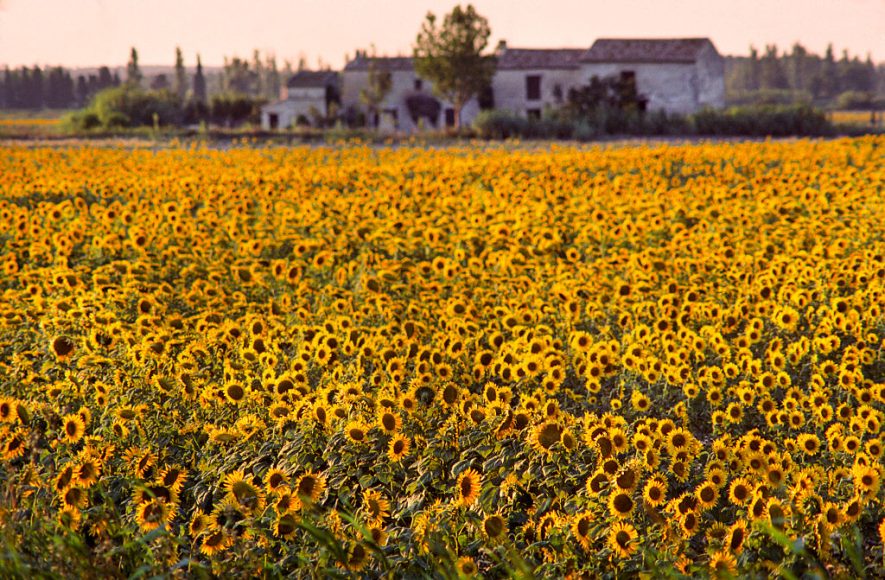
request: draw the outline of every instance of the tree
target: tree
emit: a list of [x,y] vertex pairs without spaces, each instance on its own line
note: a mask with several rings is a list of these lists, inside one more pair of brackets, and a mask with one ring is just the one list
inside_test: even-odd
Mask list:
[[196,102],[202,103],[206,103],[207,98],[206,81],[203,70],[199,53],[197,56],[197,63],[196,72],[193,79],[193,97]]
[[760,61],[760,88],[765,89],[773,89],[782,90],[790,88],[787,76],[778,54],[776,45],[766,45],[766,51],[764,56]]
[[437,20],[434,14],[428,13],[414,44],[415,69],[418,75],[432,81],[434,92],[440,97],[453,103],[455,117],[455,126],[460,127],[461,111],[466,103],[490,84],[496,68],[495,56],[482,54],[487,47],[490,34],[489,22],[476,12],[472,5],[462,8],[459,4],[445,17],[441,26],[437,26]]
[[175,74],[175,91],[179,99],[183,102],[187,92],[187,75],[183,60],[183,56],[180,47],[176,47]]
[[143,77],[138,64],[138,54],[136,48],[132,46],[130,55],[130,59],[127,65],[127,82],[136,86],[140,84]]
[[378,122],[378,108],[392,88],[392,77],[390,71],[382,69],[377,58],[373,56],[368,58],[369,62],[367,86],[360,91],[360,99],[367,107],[370,117],[370,124],[377,126]]

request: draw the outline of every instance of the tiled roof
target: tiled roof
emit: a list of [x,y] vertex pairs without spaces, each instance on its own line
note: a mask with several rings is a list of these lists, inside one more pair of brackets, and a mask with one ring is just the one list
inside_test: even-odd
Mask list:
[[497,56],[497,69],[502,70],[543,69],[573,69],[579,66],[581,57],[586,53],[586,49],[537,49],[511,48],[500,50]]
[[368,57],[360,55],[346,64],[344,68],[345,71],[368,71],[370,63],[374,63],[380,70],[391,71],[414,71],[413,59],[410,57]]
[[336,85],[338,81],[338,73],[334,71],[314,71],[302,70],[293,75],[287,82],[287,87],[292,88],[324,88],[331,85]]
[[682,63],[691,63],[696,62],[698,55],[703,47],[711,42],[706,38],[656,39],[625,39],[603,38],[596,41],[584,54],[581,58],[581,62],[642,62],[663,63],[667,62]]

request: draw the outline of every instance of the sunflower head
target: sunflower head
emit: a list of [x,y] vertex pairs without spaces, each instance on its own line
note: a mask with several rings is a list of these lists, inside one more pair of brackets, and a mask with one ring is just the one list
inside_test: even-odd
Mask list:
[[467,507],[476,502],[479,496],[481,488],[481,477],[479,473],[472,468],[468,468],[458,476],[457,483],[457,487],[456,504]]

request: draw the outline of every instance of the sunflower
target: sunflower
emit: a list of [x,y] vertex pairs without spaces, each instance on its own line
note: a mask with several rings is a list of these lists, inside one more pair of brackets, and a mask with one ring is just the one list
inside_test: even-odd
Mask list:
[[78,530],[81,524],[82,514],[80,510],[74,507],[68,506],[64,506],[58,513],[57,522],[63,527],[69,530],[74,531]]
[[705,510],[715,506],[719,498],[719,489],[711,482],[708,481],[701,484],[697,489],[695,493],[698,500],[698,504],[700,508]]
[[634,462],[623,467],[615,476],[614,481],[617,488],[623,491],[631,492],[638,486],[640,477],[640,471],[638,467]]
[[457,483],[457,504],[466,507],[471,505],[478,500],[482,483],[480,474],[472,468],[469,468],[458,476]]
[[402,418],[397,414],[390,410],[383,409],[378,413],[377,424],[385,433],[394,433],[400,430],[402,426]]
[[289,484],[289,474],[282,469],[276,468],[270,468],[264,477],[268,491],[275,491]]
[[54,485],[55,490],[60,493],[67,489],[73,481],[75,476],[75,467],[69,464],[61,469],[56,477]]
[[494,544],[500,542],[506,537],[508,530],[506,521],[502,515],[496,513],[489,515],[484,518],[481,526],[482,530],[482,535],[486,538],[488,542]]
[[307,472],[299,477],[296,481],[294,488],[298,497],[303,501],[305,500],[309,502],[314,503],[318,501],[326,486],[326,479],[321,475],[314,472]]
[[662,504],[666,499],[667,490],[668,486],[665,478],[661,477],[652,477],[646,484],[643,490],[643,499],[650,507],[654,508]]
[[88,502],[88,494],[86,490],[81,487],[75,486],[65,488],[61,493],[61,498],[65,506],[80,509],[84,508]]
[[609,533],[608,542],[616,557],[622,559],[629,558],[638,548],[636,541],[638,534],[634,526],[626,522],[616,522],[613,526]]
[[248,480],[243,471],[236,471],[224,476],[223,485],[227,492],[229,498],[233,504],[246,513],[255,513],[261,510],[265,504],[264,494],[261,489]]
[[390,504],[389,500],[385,499],[381,493],[375,490],[366,490],[363,495],[363,508],[367,516],[367,523],[370,525],[382,525],[384,519],[390,515]]
[[180,491],[184,483],[187,478],[188,472],[186,469],[176,466],[169,466],[159,471],[158,483],[176,492]]
[[366,444],[368,441],[368,426],[358,421],[349,421],[345,427],[344,431],[348,440],[356,444]]
[[101,473],[101,463],[98,459],[92,458],[87,458],[82,461],[76,469],[75,477],[78,483],[82,486],[87,488],[93,485],[98,479]]
[[470,557],[466,556],[461,556],[456,563],[456,567],[460,577],[470,578],[476,576],[478,573],[478,568],[474,560]]
[[733,480],[729,488],[729,501],[736,506],[746,505],[752,496],[752,488],[746,479],[739,477]]
[[688,539],[692,538],[697,531],[700,522],[696,513],[692,511],[690,511],[682,515],[679,522],[680,526],[680,530],[683,538]]
[[571,529],[573,535],[585,551],[589,551],[592,538],[591,537],[591,526],[594,518],[591,512],[584,512],[574,516],[573,519]]
[[634,502],[629,492],[623,491],[619,491],[611,495],[608,502],[609,510],[616,518],[621,519],[628,517],[631,513],[634,506]]
[[150,531],[162,525],[168,524],[174,516],[176,509],[175,505],[158,499],[154,499],[149,501],[137,504],[135,513],[136,521],[143,531]]
[[189,522],[188,529],[191,536],[195,538],[202,534],[203,532],[207,531],[211,523],[210,519],[206,514],[201,511],[196,511]]
[[553,446],[561,441],[563,430],[561,426],[555,421],[546,421],[534,427],[530,436],[530,443],[533,449],[540,453],[550,454]]
[[738,554],[742,551],[744,543],[747,537],[747,528],[746,524],[743,520],[739,520],[730,527],[725,539],[724,545],[735,554]]
[[358,571],[363,569],[368,564],[370,554],[363,544],[359,542],[352,542],[350,547],[347,552],[347,558],[345,564],[346,568],[351,571]]
[[880,487],[880,475],[878,470],[871,466],[863,466],[856,464],[852,470],[853,480],[854,486],[858,493],[867,496],[874,496],[878,491]]
[[67,442],[73,444],[77,443],[84,435],[86,426],[84,421],[79,414],[70,414],[65,416],[63,420],[62,439]]
[[25,437],[23,433],[16,431],[10,431],[2,440],[2,447],[0,447],[0,458],[5,461],[10,461],[23,455],[25,451]]
[[278,516],[273,526],[273,532],[275,537],[287,539],[292,538],[295,534],[298,528],[298,523],[294,515],[290,513],[285,513]]
[[227,549],[232,543],[232,538],[222,529],[211,529],[204,537],[200,547],[200,552],[207,556],[211,556]]
[[0,422],[12,422],[14,417],[14,411],[15,399],[8,397],[0,397]]
[[734,555],[725,551],[717,551],[710,557],[709,566],[713,578],[733,578],[737,570],[737,561]]
[[247,394],[246,388],[241,384],[237,382],[232,382],[224,385],[223,393],[226,400],[234,404],[238,404],[246,398]]
[[66,336],[57,336],[50,342],[51,349],[56,358],[60,362],[64,362],[72,357],[76,347],[74,341],[70,338]]
[[389,442],[387,455],[391,462],[399,462],[409,453],[411,442],[407,436],[400,434],[396,434]]

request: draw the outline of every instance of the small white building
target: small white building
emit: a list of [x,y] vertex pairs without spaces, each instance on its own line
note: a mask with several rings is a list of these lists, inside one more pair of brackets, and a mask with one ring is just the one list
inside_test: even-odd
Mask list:
[[579,74],[581,84],[585,84],[594,76],[601,78],[615,76],[627,81],[635,82],[637,92],[649,111],[661,110],[671,113],[691,114],[705,107],[720,108],[725,106],[724,60],[708,38],[653,39],[624,39],[604,38],[598,40],[581,56]]
[[315,126],[327,119],[340,101],[339,90],[339,74],[333,71],[310,71],[304,70],[298,72],[289,79],[280,100],[261,107],[261,124],[263,129],[268,130],[291,127],[296,125]]
[[[346,117],[360,114],[365,115],[366,125],[387,131],[416,132],[423,126],[427,128],[440,128],[454,126],[454,109],[451,103],[438,99],[433,93],[431,82],[418,76],[415,71],[413,59],[409,57],[371,57],[359,52],[356,57],[345,65],[341,77],[341,104]],[[388,72],[391,77],[391,88],[379,105],[377,111],[371,112],[361,98],[361,92],[369,86],[370,71],[374,69],[380,72]],[[465,105],[461,112],[462,125],[470,124],[480,109],[475,97]],[[435,111],[437,115],[428,115],[427,111]]]

